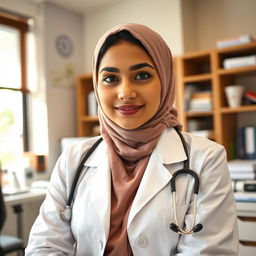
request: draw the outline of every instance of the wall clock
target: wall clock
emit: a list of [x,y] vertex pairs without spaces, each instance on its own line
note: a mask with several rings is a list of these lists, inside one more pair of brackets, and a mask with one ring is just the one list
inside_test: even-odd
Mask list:
[[73,51],[73,44],[71,40],[68,36],[64,35],[59,35],[56,39],[55,45],[56,43],[56,48],[58,52],[61,56],[66,58],[70,56],[72,56],[71,55]]

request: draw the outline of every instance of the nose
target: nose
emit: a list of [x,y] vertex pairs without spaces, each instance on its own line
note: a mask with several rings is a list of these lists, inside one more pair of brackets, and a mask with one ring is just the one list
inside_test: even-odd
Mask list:
[[133,87],[130,83],[131,82],[126,81],[122,81],[124,82],[120,83],[118,90],[118,99],[122,101],[130,101],[136,98],[136,93]]

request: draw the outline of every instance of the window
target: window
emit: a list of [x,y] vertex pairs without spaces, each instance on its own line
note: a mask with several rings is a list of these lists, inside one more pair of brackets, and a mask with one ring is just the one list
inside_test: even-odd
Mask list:
[[29,92],[26,82],[26,34],[28,30],[28,20],[17,16],[5,13],[0,11],[0,91],[0,159],[3,169],[8,168],[18,160],[22,158],[23,152],[28,150],[27,103],[27,99]]

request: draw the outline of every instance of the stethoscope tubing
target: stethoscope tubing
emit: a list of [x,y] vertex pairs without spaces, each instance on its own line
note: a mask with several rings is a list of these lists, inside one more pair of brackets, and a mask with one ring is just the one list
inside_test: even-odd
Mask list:
[[[195,226],[196,215],[197,203],[197,197],[199,189],[199,178],[196,172],[195,172],[189,168],[189,156],[188,151],[185,140],[180,131],[176,127],[175,129],[179,136],[182,142],[185,153],[188,159],[184,161],[183,168],[179,170],[174,172],[173,176],[170,183],[171,187],[173,206],[173,213],[175,221],[175,224],[173,223],[170,224],[170,228],[171,230],[180,234],[189,234],[200,231],[204,227],[200,223]],[[194,185],[193,220],[191,226],[188,230],[185,230],[180,227],[177,215],[176,202],[176,177],[184,174],[188,174],[193,177],[195,182]],[[74,199],[74,195],[78,182],[78,180],[84,167],[85,162],[90,156],[103,139],[100,137],[87,152],[80,163],[71,186],[70,192],[68,197],[67,202],[64,208],[60,210],[60,216],[62,220],[66,222],[70,222],[72,218],[72,208],[71,204]]]

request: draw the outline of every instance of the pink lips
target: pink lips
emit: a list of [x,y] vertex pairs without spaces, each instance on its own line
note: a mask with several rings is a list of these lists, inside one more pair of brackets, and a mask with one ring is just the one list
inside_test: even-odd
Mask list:
[[120,106],[114,108],[117,109],[121,114],[126,115],[132,115],[138,112],[143,106],[144,105],[124,105]]

